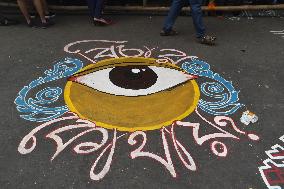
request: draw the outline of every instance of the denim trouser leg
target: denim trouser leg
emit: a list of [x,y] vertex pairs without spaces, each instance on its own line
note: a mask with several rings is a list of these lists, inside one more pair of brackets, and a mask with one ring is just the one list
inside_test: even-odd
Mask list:
[[203,23],[202,14],[201,6],[202,4],[202,0],[188,0],[191,8],[192,17],[196,32],[196,37],[203,37],[205,34],[205,28]]
[[87,0],[88,7],[90,12],[91,17],[93,18],[95,15],[95,1],[97,0]]
[[105,0],[87,0],[88,6],[92,17],[95,18],[101,18],[103,5],[104,1]]
[[95,10],[95,14],[94,17],[97,18],[101,18],[102,16],[102,11],[104,4],[104,0],[96,0]]
[[168,14],[164,23],[163,29],[164,31],[168,31],[171,30],[175,22],[175,21],[181,10],[183,5],[182,4],[182,0],[173,0],[170,10]]

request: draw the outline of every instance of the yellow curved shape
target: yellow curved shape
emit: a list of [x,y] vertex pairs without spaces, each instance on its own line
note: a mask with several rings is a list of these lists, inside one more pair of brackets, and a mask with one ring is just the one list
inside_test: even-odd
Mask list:
[[[120,131],[127,131],[131,132],[139,130],[152,130],[159,129],[165,126],[171,125],[173,121],[180,120],[186,117],[193,112],[197,105],[200,95],[199,88],[195,80],[189,80],[184,83],[156,93],[143,96],[118,96],[102,92],[79,83],[72,81],[68,81],[65,87],[64,94],[64,98],[67,105],[71,111],[77,113],[80,118],[89,120],[104,128],[111,129],[115,128]],[[84,75],[92,72],[111,67],[138,64],[171,68],[180,71],[183,69],[169,63],[157,64],[155,59],[147,58],[128,58],[109,59],[87,66],[74,76]]]

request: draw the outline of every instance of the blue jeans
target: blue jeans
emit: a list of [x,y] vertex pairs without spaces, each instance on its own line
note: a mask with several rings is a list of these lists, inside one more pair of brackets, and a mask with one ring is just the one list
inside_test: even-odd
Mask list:
[[[199,38],[204,36],[205,34],[205,29],[202,18],[202,9],[201,11],[202,0],[188,0],[189,4],[191,8],[191,12],[193,20],[193,22],[196,32],[196,37],[198,37]],[[180,12],[183,6],[183,0],[173,0],[170,10],[164,24],[163,30],[166,31],[170,31],[172,28],[174,24],[176,19]]]
[[102,11],[104,3],[104,0],[87,0],[88,5],[92,18],[98,18],[98,19],[102,17]]

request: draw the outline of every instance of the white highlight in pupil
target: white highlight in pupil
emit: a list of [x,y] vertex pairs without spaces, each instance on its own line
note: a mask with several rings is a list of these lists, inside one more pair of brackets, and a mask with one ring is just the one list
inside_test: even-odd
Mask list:
[[140,69],[132,69],[131,71],[134,73],[139,73],[140,71]]

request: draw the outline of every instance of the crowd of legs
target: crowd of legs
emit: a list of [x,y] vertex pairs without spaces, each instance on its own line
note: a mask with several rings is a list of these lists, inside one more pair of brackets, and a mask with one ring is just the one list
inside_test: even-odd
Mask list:
[[[31,27],[48,28],[54,24],[50,19],[56,15],[48,10],[48,6],[46,0],[17,0],[19,8],[25,19],[27,26]],[[201,0],[188,0],[191,10],[193,22],[196,32],[196,36],[199,42],[205,44],[209,45],[213,45],[216,39],[216,38],[205,34],[205,28],[203,22],[201,6],[203,1]],[[170,36],[175,35],[178,33],[172,28],[181,10],[184,5],[183,0],[173,0],[170,10],[165,20],[163,28],[160,34],[162,36]],[[87,0],[87,4],[89,9],[93,24],[96,26],[106,26],[112,24],[111,20],[109,20],[103,17],[104,0]],[[12,21],[1,15],[0,19],[0,23],[7,25],[12,24]],[[39,17],[38,22],[35,21],[35,14],[31,14],[31,1],[36,12]]]
[[18,5],[26,21],[28,26],[31,27],[37,26],[38,27],[46,28],[54,24],[49,20],[49,17],[54,16],[53,14],[51,15],[48,9],[47,5],[46,0],[32,0],[34,7],[36,11],[40,18],[40,22],[35,24],[34,19],[30,13],[29,12],[29,1],[25,0],[17,0]]

